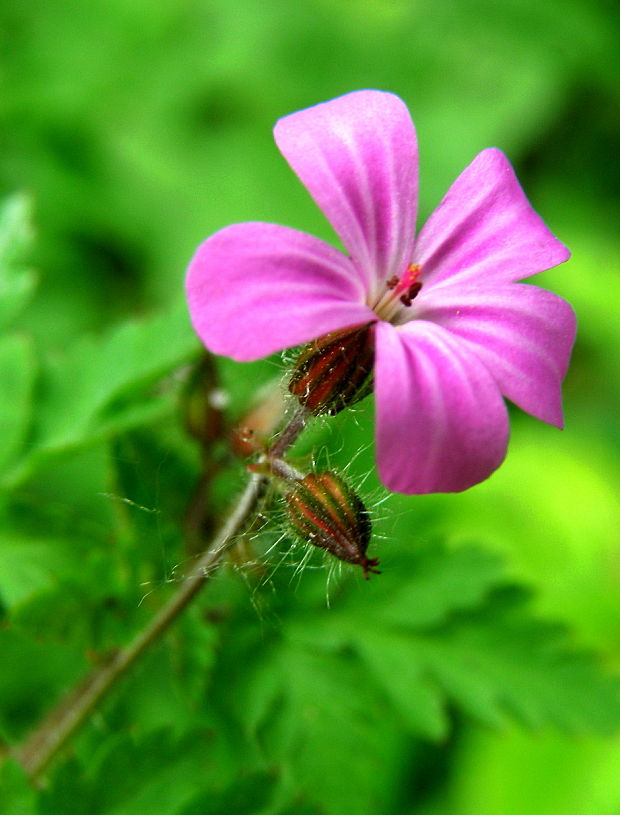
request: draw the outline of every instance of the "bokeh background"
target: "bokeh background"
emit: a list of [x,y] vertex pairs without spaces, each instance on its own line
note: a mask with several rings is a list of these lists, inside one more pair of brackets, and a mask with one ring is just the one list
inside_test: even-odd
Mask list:
[[[509,155],[531,202],[574,255],[569,263],[543,274],[538,281],[571,301],[579,318],[579,336],[565,390],[566,428],[562,433],[514,410],[509,459],[489,481],[460,496],[393,497],[376,509],[386,580],[396,587],[408,562],[397,553],[438,541],[451,553],[473,544],[502,557],[506,579],[531,587],[534,613],[567,626],[573,646],[596,650],[609,670],[620,670],[620,508],[619,504],[620,286],[620,18],[613,0],[211,0],[6,0],[0,4],[0,195],[11,196],[2,227],[20,249],[18,293],[0,350],[5,423],[0,540],[0,592],[5,616],[0,674],[1,739],[15,745],[88,666],[128,637],[164,599],[190,557],[180,534],[183,512],[200,468],[200,453],[181,427],[178,404],[187,365],[200,353],[184,314],[182,287],[186,263],[203,237],[232,221],[263,220],[288,224],[335,242],[329,227],[274,146],[270,130],[277,117],[357,88],[393,90],[407,102],[417,127],[421,160],[421,222],[460,171],[486,146],[497,145]],[[250,718],[267,728],[266,746],[245,731],[222,692],[290,615],[312,608],[318,628],[327,617],[324,568],[296,575],[287,563],[272,574],[273,553],[262,573],[222,573],[211,594],[82,734],[52,774],[46,792],[30,792],[15,766],[5,778],[6,813],[150,813],[357,812],[469,815],[612,815],[620,814],[620,736],[569,735],[508,721],[495,728],[449,704],[450,727],[438,740],[403,736],[398,716],[369,735],[368,722],[342,744],[312,718],[332,713],[301,706],[296,725],[275,722],[262,701],[268,681],[255,682]],[[381,495],[372,468],[372,405],[317,429],[306,447],[323,447],[361,483],[372,501]],[[229,421],[242,417],[259,386],[279,375],[279,361],[244,367],[221,362],[218,383],[230,391]],[[207,499],[214,520],[242,475],[215,440],[217,472]],[[315,776],[295,768],[295,738],[281,735],[285,731],[314,739],[310,764],[322,749],[326,766],[339,768],[329,784],[320,761]],[[359,628],[371,626],[381,594],[353,578]],[[378,721],[381,711],[361,702],[356,721]],[[365,805],[354,765],[373,778]],[[309,685],[334,695],[318,664]],[[283,658],[271,673],[299,676]]]

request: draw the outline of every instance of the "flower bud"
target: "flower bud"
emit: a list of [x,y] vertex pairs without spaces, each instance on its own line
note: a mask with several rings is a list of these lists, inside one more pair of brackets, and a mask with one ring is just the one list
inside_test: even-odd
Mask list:
[[377,558],[370,559],[365,555],[371,536],[371,524],[368,513],[359,497],[339,475],[329,471],[318,474],[311,473],[300,480],[292,491],[285,496],[288,517],[295,531],[301,539],[326,550],[341,560],[362,566],[365,578],[369,578],[369,572],[379,573],[375,567],[380,563]]
[[367,323],[332,332],[310,343],[304,348],[296,361],[289,384],[289,391],[298,398],[299,402],[315,415],[323,413],[333,415],[365,397],[371,391],[374,360],[374,323]]

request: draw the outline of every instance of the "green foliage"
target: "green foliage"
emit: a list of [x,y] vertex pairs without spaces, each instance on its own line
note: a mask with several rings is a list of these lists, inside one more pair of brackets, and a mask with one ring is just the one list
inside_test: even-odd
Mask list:
[[36,793],[21,765],[13,759],[6,759],[0,767],[0,804],[2,811],[14,815],[35,815],[37,810]]
[[3,384],[3,400],[0,404],[0,424],[3,428],[3,444],[0,454],[0,473],[20,450],[26,439],[32,415],[32,398],[36,372],[36,361],[31,343],[27,337],[15,334],[6,336],[0,339],[0,380]]
[[[176,391],[174,382],[162,383],[157,390],[154,385],[189,359],[196,348],[196,342],[189,330],[185,309],[178,308],[166,315],[137,322],[127,322],[98,340],[88,339],[76,342],[68,353],[47,361],[41,372],[38,398],[33,419],[33,437],[16,473],[8,477],[11,485],[27,476],[49,456],[95,442],[126,429],[160,418],[174,409],[169,396]],[[20,377],[27,382],[15,384],[15,388],[27,389],[28,368],[22,365]],[[14,348],[23,355],[25,348]],[[0,366],[3,361],[0,348]]]
[[[617,102],[619,22],[608,0],[415,2],[405,0],[182,2],[37,0],[0,5],[0,129],[0,319],[0,753],[0,811],[9,815],[349,815],[513,815],[615,815],[620,805],[617,730],[620,723],[618,688],[618,451],[618,236]],[[306,552],[277,539],[278,510],[269,508],[267,529],[241,543],[232,562],[76,736],[35,790],[14,758],[7,756],[75,684],[134,636],[162,606],[241,484],[243,465],[232,456],[226,433],[247,412],[260,388],[281,375],[279,360],[244,366],[218,359],[212,385],[229,399],[217,437],[202,450],[183,430],[183,390],[199,350],[181,296],[183,271],[198,241],[227,222],[260,219],[291,224],[334,241],[329,227],[276,151],[269,131],[277,116],[358,87],[379,87],[399,92],[412,108],[421,144],[421,221],[476,152],[493,143],[510,154],[529,197],[574,254],[571,264],[540,277],[576,307],[581,331],[566,389],[567,432],[562,435],[514,412],[509,459],[488,482],[460,496],[390,497],[373,512],[382,574],[367,581],[347,566],[337,573],[317,553],[301,568]],[[370,503],[378,488],[373,461],[371,399],[357,410],[318,423],[296,449],[303,467],[313,458],[344,469]],[[188,532],[188,510],[203,468],[209,472],[200,529]]]
[[26,305],[33,292],[37,279],[33,271],[23,267],[23,257],[31,239],[32,233],[30,222],[30,202],[24,195],[15,195],[5,201],[0,209],[0,330],[4,329],[15,319]]
[[[506,586],[497,559],[474,547],[450,551],[435,543],[424,550],[397,559],[392,572],[365,589],[345,587],[328,613],[317,604],[313,614],[306,603],[303,615],[294,610],[281,623],[279,635],[269,643],[263,639],[257,668],[237,681],[241,689],[233,691],[247,729],[259,739],[268,760],[283,762],[288,755],[295,789],[303,788],[315,803],[330,801],[325,812],[344,813],[349,805],[360,812],[384,811],[378,803],[398,781],[399,759],[407,733],[414,739],[447,739],[455,710],[495,728],[512,719],[535,729],[554,727],[577,733],[614,731],[620,723],[620,683],[603,676],[591,657],[575,653],[566,639],[566,632],[531,616],[524,593]],[[342,760],[356,756],[347,766],[347,785],[342,784]],[[234,651],[232,659],[243,665],[252,661]],[[410,601],[419,595],[420,606]],[[460,572],[460,584],[453,579]]]

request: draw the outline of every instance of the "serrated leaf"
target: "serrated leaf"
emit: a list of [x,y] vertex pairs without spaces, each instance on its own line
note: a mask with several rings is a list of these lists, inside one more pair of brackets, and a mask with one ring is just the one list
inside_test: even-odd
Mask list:
[[[398,755],[403,746],[403,732],[395,724],[372,684],[364,681],[356,662],[340,655],[308,649],[288,639],[273,650],[259,670],[258,678],[252,675],[242,702],[251,706],[254,729],[269,762],[280,762],[286,768],[292,797],[301,794],[305,800],[321,805],[321,811],[336,815],[353,812],[370,814],[385,811],[398,777]],[[253,694],[262,687],[266,674],[276,679],[268,688],[269,704],[263,699],[258,708],[252,705]]]
[[[431,544],[417,548],[415,555],[407,564],[407,580],[397,587],[390,586],[376,612],[387,625],[397,626],[401,625],[421,627],[439,624],[457,610],[471,608],[480,604],[493,588],[502,582],[504,569],[502,561],[496,554],[475,546],[465,546],[450,550],[441,545]],[[376,590],[382,591],[380,584]]]
[[61,812],[72,815],[181,815],[190,804],[209,790],[216,796],[223,790],[234,789],[232,781],[235,775],[226,755],[219,750],[218,740],[213,734],[197,728],[190,736],[180,739],[169,730],[161,730],[141,739],[123,734],[110,735],[104,746],[102,757],[96,762],[91,754],[84,766],[75,760],[64,765],[56,775],[53,783],[42,795],[40,815],[56,815]]
[[135,412],[136,398],[152,409],[157,403],[157,394],[145,393],[143,389],[186,360],[198,345],[190,329],[185,306],[181,304],[171,312],[141,321],[133,321],[123,324],[99,340],[83,340],[49,370],[43,389],[38,430],[40,443],[47,448],[71,447],[81,442],[85,436],[96,433],[102,425],[107,431],[126,425],[125,414]]
[[25,249],[32,239],[32,228],[30,223],[31,209],[30,201],[25,195],[17,194],[5,200],[0,208],[0,330],[7,326],[27,303],[35,287],[36,278],[32,270],[22,268],[22,257]]
[[188,360],[198,346],[189,326],[185,305],[181,303],[169,313],[144,320],[125,323],[101,338],[78,341],[65,355],[43,365],[41,391],[37,401],[33,444],[29,455],[7,482],[9,486],[14,486],[30,474],[40,461],[55,453],[70,450],[134,426],[148,422],[170,411],[172,406],[163,389],[153,387],[158,381]]
[[[284,742],[286,733],[283,710],[297,694],[295,674],[298,665],[322,652],[328,665],[314,680],[322,695],[345,710],[358,704],[357,697],[379,693],[414,736],[440,740],[449,733],[449,709],[456,709],[489,726],[501,726],[511,719],[532,728],[555,728],[570,732],[610,733],[620,726],[620,682],[606,675],[593,657],[570,648],[564,629],[535,618],[529,608],[530,593],[506,584],[498,558],[473,547],[451,550],[438,544],[420,551],[417,567],[413,556],[402,588],[393,588],[398,581],[389,575],[382,588],[379,580],[362,592],[345,594],[331,613],[318,613],[287,622],[284,640],[295,644],[296,650],[283,643],[270,668],[257,669],[248,703],[249,721],[256,731],[261,720],[281,721],[276,741]],[[285,675],[287,679],[278,683],[277,675]]]
[[409,638],[399,633],[389,634],[383,629],[378,632],[370,628],[356,643],[358,652],[363,659],[375,681],[381,686],[394,706],[403,717],[406,725],[412,732],[433,739],[441,739],[447,735],[449,724],[444,698],[438,690],[436,682],[428,676],[422,665],[416,666],[411,657],[411,645]]
[[[380,626],[369,632],[353,627],[348,641],[361,655],[410,723],[429,738],[446,735],[442,725],[448,705],[453,705],[487,725],[500,726],[511,718],[531,728],[553,727],[566,732],[609,734],[620,726],[620,681],[605,674],[592,656],[569,649],[565,630],[532,617],[527,606],[527,595],[516,591],[496,592],[476,609],[466,613],[459,612],[439,628]],[[419,697],[419,705],[428,705],[425,710],[416,711],[415,695],[419,693],[420,676],[424,678],[426,694]],[[406,686],[411,681],[411,700],[406,697]]]
[[32,391],[34,383],[36,365],[32,346],[26,337],[18,335],[4,336],[0,342],[0,437],[0,471],[10,462],[19,450],[25,438],[30,423],[32,408]]
[[453,701],[476,718],[494,724],[512,718],[530,728],[553,727],[565,732],[610,734],[620,726],[620,684],[617,679],[606,675],[592,655],[573,650],[568,646],[565,630],[529,616],[521,598],[505,602],[502,596],[470,617],[459,619],[438,635],[414,643],[421,663]]

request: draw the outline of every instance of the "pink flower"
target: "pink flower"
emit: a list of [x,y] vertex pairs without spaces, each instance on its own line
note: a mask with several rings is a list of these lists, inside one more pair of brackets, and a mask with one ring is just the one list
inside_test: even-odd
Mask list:
[[275,142],[342,240],[348,255],[312,236],[286,227],[263,223],[243,223],[224,228],[200,245],[189,267],[187,289],[193,326],[209,350],[242,361],[252,360],[346,327],[374,321],[377,462],[380,476],[387,488],[406,493],[461,491],[487,478],[505,458],[509,429],[504,396],[538,419],[562,427],[561,389],[575,335],[575,317],[568,303],[550,292],[518,281],[568,260],[569,253],[529,205],[506,157],[497,148],[484,149],[459,176],[416,238],[415,231],[418,185],[417,143],[414,127],[404,102],[390,93],[364,89],[284,117],[275,125]]

